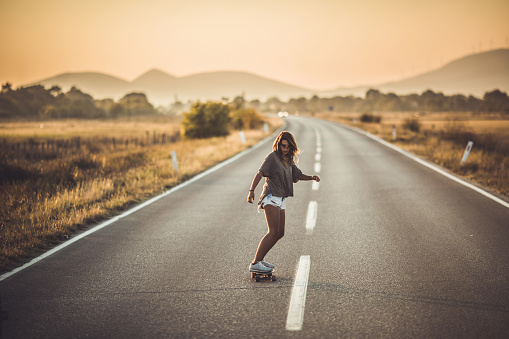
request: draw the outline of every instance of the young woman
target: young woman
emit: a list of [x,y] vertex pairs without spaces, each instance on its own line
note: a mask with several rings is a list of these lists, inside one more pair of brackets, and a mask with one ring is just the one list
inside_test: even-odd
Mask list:
[[293,196],[293,183],[297,183],[300,180],[314,180],[318,182],[321,180],[317,175],[311,176],[305,174],[295,165],[298,160],[297,156],[300,152],[298,148],[294,137],[290,132],[282,131],[275,140],[273,144],[273,152],[267,155],[254,178],[251,185],[247,199],[248,203],[253,203],[255,194],[254,191],[263,176],[265,179],[265,183],[258,204],[258,208],[264,210],[268,227],[268,231],[259,243],[253,262],[249,266],[249,271],[263,273],[271,271],[275,266],[265,261],[264,258],[268,252],[276,243],[280,239],[284,236],[285,222],[285,201],[287,197]]

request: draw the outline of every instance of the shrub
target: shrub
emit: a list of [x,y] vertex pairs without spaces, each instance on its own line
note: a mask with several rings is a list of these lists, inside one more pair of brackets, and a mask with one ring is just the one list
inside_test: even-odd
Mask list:
[[262,125],[264,121],[262,117],[252,108],[247,108],[249,109],[244,109],[234,110],[230,112],[230,115],[232,128],[239,130],[242,129],[253,129],[258,128]]
[[381,121],[381,116],[374,115],[367,113],[363,113],[360,118],[361,122],[372,123],[380,123]]
[[403,129],[404,128],[411,131],[418,133],[420,130],[421,125],[418,119],[406,119],[403,125]]
[[193,139],[202,138],[208,138],[216,136],[225,136],[229,134],[230,110],[228,106],[224,104],[216,102],[209,102],[205,103],[197,102],[191,107],[191,111],[183,114],[182,126],[184,137]]

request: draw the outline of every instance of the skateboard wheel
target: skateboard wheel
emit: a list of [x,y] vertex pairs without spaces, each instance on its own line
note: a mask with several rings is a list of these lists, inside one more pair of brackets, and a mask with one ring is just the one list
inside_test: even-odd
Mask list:
[[256,282],[260,282],[260,276],[258,275],[257,274],[255,278]]

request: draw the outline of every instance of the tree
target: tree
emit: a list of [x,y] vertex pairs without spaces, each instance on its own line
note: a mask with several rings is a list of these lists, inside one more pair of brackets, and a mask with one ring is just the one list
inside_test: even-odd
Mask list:
[[124,97],[118,101],[123,107],[128,116],[147,115],[153,115],[157,113],[155,109],[152,104],[150,104],[145,94],[143,93],[128,93]]
[[218,102],[209,102],[205,103],[197,102],[191,107],[191,111],[183,114],[182,124],[184,137],[191,138],[207,138],[217,136],[225,136],[229,134],[230,112],[229,106]]
[[498,89],[493,91],[485,93],[484,100],[483,109],[489,112],[509,112],[509,99],[507,93],[499,91]]
[[8,92],[12,90],[12,84],[8,82],[6,82],[6,83],[2,85],[2,90],[1,90],[3,93]]
[[239,130],[244,129],[254,129],[260,127],[263,123],[263,118],[257,113],[255,109],[251,108],[245,108],[247,109],[232,110],[230,113],[231,122],[232,128]]
[[56,85],[54,86],[53,86],[49,89],[49,93],[55,96],[57,96],[62,93],[62,91],[61,87],[60,87]]

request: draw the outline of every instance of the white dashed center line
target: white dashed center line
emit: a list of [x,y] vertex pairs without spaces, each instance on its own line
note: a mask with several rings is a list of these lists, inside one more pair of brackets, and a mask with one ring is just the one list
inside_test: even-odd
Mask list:
[[291,331],[300,331],[303,325],[305,304],[309,277],[310,265],[310,255],[302,255],[298,264],[296,276],[293,286],[292,291],[286,325],[286,330]]
[[317,213],[317,202],[315,201],[310,201],[308,207],[306,221],[306,230],[308,234],[312,233],[316,225]]
[[314,166],[314,170],[316,173],[320,173],[321,168],[321,164],[320,162],[316,162]]

